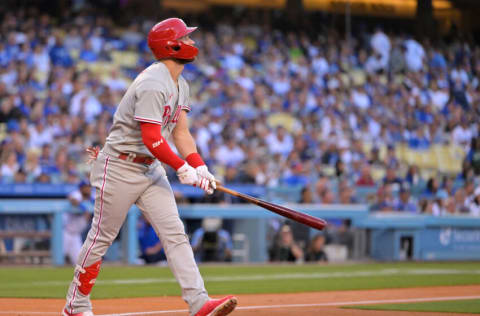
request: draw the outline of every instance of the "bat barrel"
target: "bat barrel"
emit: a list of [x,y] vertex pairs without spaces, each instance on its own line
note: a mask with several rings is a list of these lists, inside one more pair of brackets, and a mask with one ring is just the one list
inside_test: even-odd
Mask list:
[[275,204],[241,193],[231,189],[226,188],[221,185],[217,185],[217,189],[221,191],[243,199],[282,216],[301,223],[316,229],[320,230],[324,229],[327,223],[322,219],[314,217],[310,215],[287,208],[280,205]]

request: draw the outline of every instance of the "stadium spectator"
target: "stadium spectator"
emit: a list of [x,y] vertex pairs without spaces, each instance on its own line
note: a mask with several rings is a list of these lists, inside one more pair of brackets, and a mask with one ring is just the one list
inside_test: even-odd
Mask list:
[[68,199],[74,208],[74,212],[67,212],[63,214],[63,245],[64,253],[71,264],[75,264],[82,247],[83,242],[82,237],[83,232],[88,229],[93,213],[93,204],[94,200],[92,197],[92,191],[88,182],[83,181],[78,185],[78,189],[72,192],[68,195]]
[[405,55],[406,65],[408,69],[412,71],[417,72],[421,70],[423,66],[425,55],[425,51],[422,45],[414,39],[410,37],[403,43],[406,49]]
[[195,259],[200,262],[228,262],[232,261],[232,252],[233,246],[230,234],[229,232],[222,228],[222,221],[220,218],[209,217],[202,219],[202,226],[193,233],[191,243],[195,255]]
[[329,185],[329,180],[327,176],[321,175],[317,181],[316,181],[312,190],[313,200],[316,203],[321,203],[321,197],[326,189],[327,189]]
[[3,177],[8,178],[13,180],[13,178],[16,173],[20,168],[20,167],[17,161],[17,157],[16,153],[12,150],[10,151],[3,151],[1,160],[2,162],[1,166],[0,173]]
[[393,211],[394,207],[392,198],[391,187],[389,184],[384,184],[378,188],[376,197],[376,201],[371,205],[370,210],[373,211]]
[[266,140],[269,150],[271,154],[275,154],[279,153],[285,157],[288,156],[293,148],[293,140],[291,136],[284,127],[278,126],[275,133],[271,133],[271,134],[267,136]]
[[480,187],[477,187],[474,192],[473,198],[469,203],[468,208],[469,206],[469,214],[474,216],[479,217],[480,215]]
[[368,163],[364,163],[361,168],[361,172],[359,177],[355,184],[358,186],[374,186],[375,184],[375,182],[371,174],[371,169],[369,164]]
[[432,211],[432,215],[439,216],[447,214],[447,204],[450,198],[445,190],[441,189],[436,194],[433,201]]
[[439,189],[439,184],[437,179],[435,178],[437,177],[432,177],[427,181],[426,188],[424,194],[427,197],[431,197],[429,198],[435,197],[440,188]]
[[306,186],[302,188],[300,192],[300,199],[298,202],[298,203],[303,204],[310,204],[314,203],[312,192],[308,186]]
[[401,178],[397,176],[397,168],[393,167],[388,167],[386,170],[386,174],[383,180],[383,183],[386,184],[392,185],[396,188],[399,187],[402,182],[402,180]]
[[140,257],[146,264],[165,263],[166,265],[166,256],[164,252],[163,247],[155,231],[152,226],[147,219],[142,216],[138,220],[137,229],[140,249],[141,253]]
[[471,143],[470,149],[466,157],[466,161],[468,161],[473,169],[475,175],[480,175],[480,138],[476,137],[477,138],[472,138]]
[[410,188],[408,184],[402,184],[399,191],[399,196],[394,203],[394,208],[396,211],[409,212],[414,213],[418,212],[417,204],[411,196],[411,193]]
[[354,188],[348,185],[347,185],[342,188],[341,189],[339,184],[339,196],[338,203],[343,204],[353,204],[357,203],[357,199],[355,196],[355,192]]
[[423,181],[420,174],[419,173],[418,167],[415,165],[410,165],[408,168],[407,172],[406,172],[404,180],[411,186],[415,186],[420,184]]
[[353,248],[354,244],[354,235],[353,231],[351,227],[351,219],[344,219],[341,223],[331,234],[329,243],[339,245],[344,245],[347,249],[347,257],[350,258],[352,257]]
[[216,151],[215,156],[216,160],[221,164],[225,166],[232,166],[234,167],[243,162],[245,158],[245,154],[241,147],[237,145],[234,138],[228,136],[225,140],[225,144],[223,145]]
[[293,235],[291,228],[287,225],[283,225],[278,233],[272,246],[269,251],[269,255],[270,261],[274,262],[278,261],[295,262],[302,262],[304,258],[304,253],[300,246],[298,246],[296,241],[294,240]]
[[305,254],[305,261],[308,262],[327,262],[328,258],[324,250],[325,241],[325,237],[321,234],[317,234],[312,240]]
[[[329,186],[345,176],[353,178],[356,184],[362,176],[363,160],[367,161],[375,176],[365,181],[371,185],[386,168],[395,166],[397,175],[411,184],[413,196],[424,190],[427,196],[434,197],[439,187],[426,189],[421,177],[423,161],[412,161],[404,155],[396,157],[398,146],[429,150],[433,146],[460,146],[466,157],[458,182],[469,181],[480,172],[477,145],[479,114],[474,109],[480,103],[478,45],[458,37],[457,41],[416,42],[409,34],[386,33],[377,27],[373,33],[360,29],[352,39],[355,45],[348,45],[337,33],[327,28],[316,33],[315,38],[286,36],[281,29],[266,33],[258,31],[269,25],[246,18],[247,23],[233,27],[232,23],[211,24],[211,14],[200,19],[211,26],[194,38],[203,54],[185,69],[185,76],[191,78],[191,114],[199,147],[211,166],[221,172],[225,166],[235,165],[237,175],[232,178],[269,186],[299,184],[283,180],[300,163],[309,173],[307,179],[313,183],[328,173]],[[0,41],[0,149],[2,153],[14,150],[19,170],[25,170],[28,183],[39,180],[46,183],[64,181],[72,167],[82,174],[84,149],[93,144],[103,144],[122,90],[140,69],[152,62],[152,57],[145,47],[145,38],[140,24],[125,17],[126,27],[115,25],[110,18],[99,13],[94,18],[89,11],[65,11],[61,18],[12,10],[0,25],[5,35]],[[335,202],[344,199],[335,191],[314,192],[314,201]],[[244,154],[235,154],[232,161],[225,161],[230,153],[222,154],[229,142],[227,134]],[[67,148],[67,168],[55,164],[65,164],[65,159],[53,160],[61,148]],[[39,156],[40,174],[30,150],[46,150]],[[114,58],[118,52],[127,52],[130,60]],[[298,161],[289,160],[292,152],[299,153]],[[48,172],[54,167],[60,171],[60,177]],[[356,201],[364,200],[357,190]],[[416,164],[405,174],[408,164]],[[448,194],[458,203],[452,190]],[[443,176],[438,169],[434,177]],[[251,163],[261,161],[258,168]],[[387,156],[381,155],[386,146]],[[235,44],[231,45],[231,38],[236,38]]]

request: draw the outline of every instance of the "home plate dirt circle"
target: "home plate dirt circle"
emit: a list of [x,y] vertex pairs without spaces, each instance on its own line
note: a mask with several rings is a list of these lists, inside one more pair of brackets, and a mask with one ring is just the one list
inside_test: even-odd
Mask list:
[[[283,294],[236,295],[239,301],[238,307],[231,315],[265,316],[270,315],[300,315],[304,316],[329,315],[335,316],[400,315],[442,316],[446,313],[374,311],[344,309],[340,306],[404,302],[438,301],[445,300],[470,299],[480,299],[480,285],[470,286],[432,287],[405,288],[401,289],[382,289],[355,291],[321,292],[315,292]],[[180,297],[165,297],[111,299],[93,300],[94,314],[100,316],[187,315],[186,305]],[[61,299],[32,299],[0,298],[0,316],[18,316],[59,315],[65,301]],[[450,315],[465,315],[448,313]]]

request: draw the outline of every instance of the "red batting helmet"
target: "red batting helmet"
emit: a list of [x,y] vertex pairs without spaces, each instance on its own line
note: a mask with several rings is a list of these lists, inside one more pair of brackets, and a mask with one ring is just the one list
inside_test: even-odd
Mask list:
[[189,34],[198,28],[196,27],[188,27],[182,19],[176,18],[170,18],[160,22],[153,26],[148,35],[148,46],[157,59],[174,58],[186,60],[193,60],[198,53],[198,48],[178,41],[178,39]]

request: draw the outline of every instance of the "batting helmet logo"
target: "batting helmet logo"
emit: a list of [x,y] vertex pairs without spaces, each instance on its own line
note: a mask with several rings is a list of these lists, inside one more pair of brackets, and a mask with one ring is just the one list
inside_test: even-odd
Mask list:
[[178,39],[187,35],[197,29],[197,27],[188,27],[182,19],[176,18],[170,18],[156,24],[150,31],[148,35],[148,45],[156,59],[175,58],[185,60],[193,60],[198,53],[198,48],[184,43],[178,40]]

